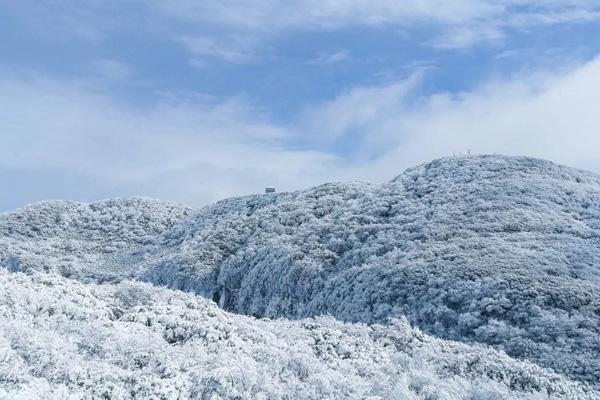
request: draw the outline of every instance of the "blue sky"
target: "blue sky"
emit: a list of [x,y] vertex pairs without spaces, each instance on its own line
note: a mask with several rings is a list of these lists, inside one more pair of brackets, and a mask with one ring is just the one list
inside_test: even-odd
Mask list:
[[224,197],[259,192],[269,184],[288,191],[334,180],[386,181],[406,168],[438,157],[467,152],[530,155],[600,172],[600,39],[600,1],[570,0],[541,1],[431,0],[306,0],[290,1],[94,0],[6,0],[0,6],[0,140],[3,156],[0,162],[0,211],[45,199],[91,200],[125,196],[148,196],[200,206]]

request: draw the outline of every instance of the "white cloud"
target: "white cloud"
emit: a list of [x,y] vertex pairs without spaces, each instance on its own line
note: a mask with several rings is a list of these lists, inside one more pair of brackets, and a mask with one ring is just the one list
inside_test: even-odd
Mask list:
[[[72,40],[74,35],[93,41],[108,40],[113,34],[134,31],[136,35],[167,38],[185,46],[189,50],[191,64],[202,66],[218,62],[241,64],[261,60],[271,40],[302,31],[315,31],[332,30],[359,26],[363,27],[392,28],[395,32],[416,26],[422,32],[424,27],[430,38],[423,41],[434,46],[451,49],[464,48],[481,44],[500,43],[512,30],[527,31],[540,26],[570,23],[592,23],[600,20],[600,2],[596,0],[540,0],[536,1],[514,0],[330,0],[230,0],[226,1],[166,0],[143,1],[139,0],[67,2],[63,0],[40,2],[24,0],[27,5],[9,7],[11,17],[19,20],[45,38],[59,37],[63,40]],[[120,12],[127,16],[134,10],[137,14],[133,25],[129,17],[114,17]]]
[[257,58],[255,54],[256,41],[253,38],[234,35],[230,37],[221,37],[218,39],[203,36],[187,37],[181,37],[178,41],[185,46],[193,56],[191,63],[197,66],[204,66],[214,61],[221,61],[233,64],[244,64],[256,62]]
[[437,47],[454,48],[467,47],[486,42],[496,42],[504,37],[507,29],[528,29],[533,27],[565,23],[587,23],[600,20],[600,3],[596,1],[559,0],[547,1],[505,0],[500,1],[482,0],[458,0],[454,1],[432,0],[301,0],[292,2],[281,0],[233,0],[225,2],[200,2],[192,0],[180,0],[167,2],[155,1],[157,7],[168,15],[203,23],[212,23],[233,31],[252,35],[256,38],[286,30],[328,30],[354,26],[386,26],[403,27],[429,24],[443,33],[431,43]]
[[313,59],[308,61],[308,64],[321,66],[326,65],[336,64],[350,59],[350,54],[348,50],[341,50],[336,52],[330,53],[322,53]]
[[469,92],[454,94],[440,93],[418,99],[411,98],[405,90],[404,82],[387,85],[382,87],[358,88],[324,105],[316,115],[316,121],[323,121],[336,138],[356,135],[356,127],[360,128],[362,151],[376,156],[374,160],[352,166],[347,177],[377,180],[391,178],[403,169],[422,162],[459,152],[519,154],[540,157],[576,167],[600,171],[600,136],[596,128],[600,125],[598,107],[600,100],[600,57],[566,71],[551,73],[532,73],[497,82],[491,82]]
[[[0,119],[2,123],[0,134],[3,156],[0,160],[0,170],[25,170],[47,174],[47,171],[58,171],[54,184],[60,188],[65,178],[59,174],[77,174],[79,180],[100,181],[116,189],[110,195],[125,195],[142,194],[194,204],[203,204],[225,196],[260,192],[264,186],[273,184],[281,188],[310,185],[320,181],[320,174],[335,162],[335,157],[312,150],[301,151],[287,150],[280,142],[294,134],[289,130],[271,123],[260,115],[260,111],[250,106],[242,99],[233,99],[217,104],[199,100],[174,103],[165,101],[148,108],[131,107],[117,101],[99,88],[76,82],[59,82],[38,77],[20,78],[2,76],[0,80]],[[53,197],[61,191],[53,190]]]
[[340,95],[331,101],[315,105],[306,109],[301,121],[307,131],[319,133],[322,141],[330,141],[341,137],[351,131],[368,131],[371,136],[378,130],[378,123],[387,119],[391,116],[404,111],[406,97],[409,93],[420,82],[421,74],[417,73],[407,80],[396,82],[386,85],[367,87],[357,87]]
[[[27,170],[31,180],[17,183],[24,186],[40,181],[42,174],[46,186],[60,187],[68,174],[76,174],[70,181],[82,184],[97,181],[112,189],[107,196],[143,194],[193,204],[203,204],[223,197],[262,191],[263,186],[274,185],[281,189],[295,189],[328,181],[361,179],[379,181],[391,178],[410,166],[456,152],[497,153],[530,155],[600,172],[600,136],[597,131],[600,121],[600,57],[567,70],[524,74],[486,84],[467,92],[457,94],[439,93],[419,97],[419,86],[423,78],[418,74],[405,81],[370,87],[356,87],[327,102],[313,105],[298,117],[295,127],[276,125],[243,98],[234,98],[218,103],[202,96],[176,101],[166,99],[150,107],[132,107],[118,101],[99,88],[84,82],[63,82],[34,77],[0,76],[0,108],[2,155],[0,159],[0,172]],[[335,149],[326,153],[327,143],[342,143],[355,149],[360,157],[346,157]],[[51,196],[72,193],[66,186],[64,192],[54,189]],[[285,143],[301,143],[302,150],[294,150]]]
[[226,2],[201,2],[190,0],[169,1],[155,3],[164,11],[182,18],[216,22],[239,29],[266,31],[286,29],[331,29],[355,25],[371,25],[394,24],[427,20],[433,20],[446,23],[463,23],[470,20],[496,15],[502,12],[504,6],[483,0],[458,0],[450,2],[439,0],[408,0],[404,1],[382,0],[305,0],[291,2],[282,0],[233,0]]
[[126,63],[116,60],[108,59],[104,59],[95,61],[92,66],[93,70],[103,78],[111,80],[123,80],[129,78],[133,75],[134,71],[133,67]]
[[504,32],[497,27],[492,26],[482,27],[468,27],[462,27],[454,28],[433,39],[431,42],[432,46],[441,49],[458,49],[471,47],[480,43],[500,43],[504,40],[505,36]]

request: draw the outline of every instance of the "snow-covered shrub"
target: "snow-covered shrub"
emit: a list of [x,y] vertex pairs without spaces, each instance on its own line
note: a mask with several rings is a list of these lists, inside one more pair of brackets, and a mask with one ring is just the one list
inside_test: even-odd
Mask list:
[[504,354],[479,345],[472,346],[431,337],[410,326],[406,320],[393,320],[387,325],[342,323],[330,317],[294,321],[258,319],[229,313],[220,309],[212,302],[195,295],[137,282],[105,284],[85,284],[53,274],[9,272],[1,270],[0,278],[0,399],[290,399],[462,399],[466,400],[525,399],[596,399],[600,396],[589,387],[527,362],[515,361]]

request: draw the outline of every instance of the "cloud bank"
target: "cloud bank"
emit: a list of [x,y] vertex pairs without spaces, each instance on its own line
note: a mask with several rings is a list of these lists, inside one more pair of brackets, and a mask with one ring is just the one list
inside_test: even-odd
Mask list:
[[[0,202],[0,209],[12,208],[23,202],[52,197],[71,197],[82,200],[113,196],[148,195],[195,205],[201,205],[227,196],[258,192],[269,184],[284,190],[300,188],[328,181],[361,179],[379,181],[391,178],[410,166],[457,152],[522,154],[544,158],[600,172],[600,160],[597,156],[600,140],[596,127],[600,126],[600,57],[557,72],[531,72],[484,84],[470,91],[456,94],[440,92],[425,96],[418,89],[427,76],[421,75],[379,86],[355,87],[330,100],[305,108],[291,124],[276,124],[260,107],[241,96],[218,102],[201,95],[182,100],[165,97],[149,106],[133,106],[117,99],[98,82],[56,80],[34,74],[0,76],[0,113],[3,154],[0,163],[2,186],[10,189]],[[348,154],[336,150],[342,142],[356,150]]]

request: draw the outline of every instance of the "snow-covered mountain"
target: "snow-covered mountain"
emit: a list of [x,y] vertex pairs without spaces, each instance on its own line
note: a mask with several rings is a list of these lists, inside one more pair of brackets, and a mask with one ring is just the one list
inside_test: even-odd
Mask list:
[[225,200],[198,210],[153,200],[127,199],[85,204],[69,202],[40,202],[0,216],[0,315],[0,398],[58,398],[71,394],[76,398],[347,398],[482,399],[529,398],[600,399],[600,176],[529,158],[480,156],[444,158],[409,170],[382,185],[359,183],[329,184],[299,192],[250,196]]

